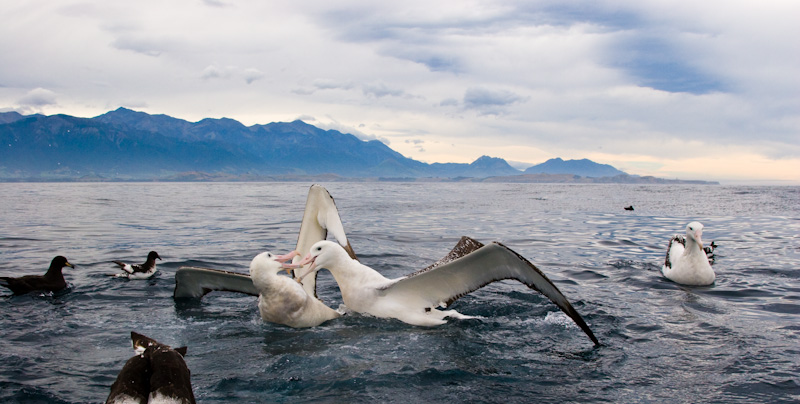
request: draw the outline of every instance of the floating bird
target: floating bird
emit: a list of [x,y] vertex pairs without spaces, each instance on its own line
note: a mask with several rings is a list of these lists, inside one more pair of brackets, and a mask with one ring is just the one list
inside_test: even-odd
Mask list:
[[148,279],[156,273],[156,259],[161,260],[161,258],[158,253],[154,251],[150,251],[148,254],[147,259],[143,264],[129,264],[119,261],[111,261],[120,267],[125,272],[114,276],[118,277],[126,277],[130,279]]
[[704,226],[698,222],[690,222],[686,228],[685,236],[679,235],[673,236],[670,240],[666,256],[665,263],[662,267],[662,274],[667,278],[679,284],[700,286],[713,284],[715,280],[715,273],[711,267],[707,253],[704,249],[702,241],[702,234]]
[[[309,189],[306,204],[295,250],[301,254],[293,259],[298,261],[309,252],[312,245],[318,241],[325,240],[330,232],[351,257],[356,258],[355,254],[347,239],[334,199],[324,187],[314,184]],[[205,268],[191,267],[180,267],[176,273],[176,284],[174,292],[174,298],[199,298],[212,291],[223,291],[243,293],[255,296],[260,296],[260,292],[253,284],[251,277],[246,274]],[[316,276],[304,278],[302,284],[304,289],[309,296],[316,297]]]
[[12,277],[0,277],[0,285],[9,289],[16,295],[20,295],[28,293],[32,291],[44,291],[55,292],[63,289],[68,286],[63,276],[62,269],[66,266],[73,268],[75,267],[68,262],[67,258],[60,256],[56,256],[51,262],[50,266],[45,275],[28,275],[16,278]]
[[310,327],[319,325],[327,321],[341,316],[341,314],[327,306],[321,301],[312,295],[308,294],[301,284],[289,277],[278,275],[283,270],[290,271],[291,268],[298,268],[298,265],[285,265],[281,263],[299,255],[295,252],[285,255],[274,255],[266,251],[256,256],[250,264],[250,274],[254,285],[259,291],[258,307],[263,320],[296,328]]
[[625,206],[624,210],[631,211],[635,210],[633,209],[635,208],[631,205],[626,207]]
[[344,304],[350,310],[383,318],[394,318],[413,325],[434,326],[446,323],[445,318],[471,318],[452,310],[440,310],[436,307],[445,308],[459,298],[488,284],[505,279],[514,279],[545,295],[572,319],[597,346],[598,341],[586,323],[556,286],[534,265],[518,254],[500,243],[485,245],[471,238],[463,237],[447,257],[423,270],[401,278],[388,279],[373,269],[351,258],[342,247],[329,241],[320,241],[313,245],[310,253],[299,264],[303,265],[310,264],[307,272],[300,277],[317,272],[321,268],[326,268],[331,272],[340,288]]
[[715,242],[716,241],[712,241],[709,245],[704,247],[703,250],[709,260],[710,263],[713,263],[715,259],[715,251],[718,246]]
[[137,403],[135,404],[158,403],[193,404],[195,400],[192,390],[189,370],[183,358],[187,351],[186,346],[174,349],[138,333],[131,332],[132,343],[137,354],[128,360],[112,385],[106,404]]

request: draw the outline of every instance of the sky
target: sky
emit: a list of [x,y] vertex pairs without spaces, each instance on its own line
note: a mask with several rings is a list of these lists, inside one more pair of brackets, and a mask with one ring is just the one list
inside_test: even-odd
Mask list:
[[300,120],[319,127],[351,133],[365,140],[379,139],[401,154],[421,161],[469,163],[484,155],[503,158],[519,169],[553,158],[590,159],[634,174],[670,178],[710,180],[733,184],[800,184],[800,1],[570,0],[447,1],[389,0],[302,1],[210,0],[130,1],[0,0],[3,22],[0,26],[0,111],[93,117],[121,107],[193,121],[209,118],[233,118],[247,125]]

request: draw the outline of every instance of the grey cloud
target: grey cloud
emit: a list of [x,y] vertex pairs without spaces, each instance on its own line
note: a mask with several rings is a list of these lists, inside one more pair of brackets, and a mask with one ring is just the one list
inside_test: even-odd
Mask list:
[[448,98],[441,101],[439,105],[442,106],[457,106],[459,105],[459,101],[456,99],[452,98]]
[[504,90],[491,90],[484,88],[477,87],[468,89],[465,94],[463,101],[465,108],[481,110],[488,113],[495,113],[499,112],[499,108],[511,105],[525,100],[525,98],[512,92]]
[[436,72],[442,72],[461,73],[465,70],[463,61],[457,56],[445,50],[436,48],[445,48],[445,45],[432,46],[431,43],[437,41],[432,38],[426,43],[404,43],[392,46],[384,46],[380,52],[382,55],[409,61],[423,65],[431,71]]
[[216,0],[202,0],[202,3],[208,6],[214,7],[218,7],[222,8],[223,7],[227,7],[231,6],[231,5],[222,1]]
[[650,33],[637,30],[621,36],[614,48],[609,51],[606,63],[610,66],[624,70],[633,77],[639,85],[670,92],[686,92],[694,94],[705,94],[718,91],[726,91],[726,86],[719,77],[715,77],[689,63],[692,58],[682,54],[681,45],[674,43],[674,33],[670,34],[656,32]]
[[315,91],[313,90],[302,88],[299,88],[291,90],[292,93],[299,95],[306,96],[314,94]]
[[219,67],[215,65],[209,65],[204,69],[200,75],[200,78],[204,80],[242,78],[247,84],[251,84],[254,82],[263,78],[265,74],[259,70],[254,68],[250,68],[242,70],[234,66]]
[[345,81],[341,81],[329,79],[317,79],[311,84],[315,89],[324,90],[343,89],[347,90],[353,88],[353,83]]
[[224,78],[230,77],[230,73],[226,69],[222,69],[214,65],[210,65],[205,68],[201,74],[201,78],[205,80]]
[[50,105],[56,105],[56,94],[52,91],[42,88],[37,88],[30,91],[18,100],[19,105],[30,107],[40,107]]
[[349,90],[353,88],[354,84],[348,81],[342,81],[330,79],[317,79],[312,82],[310,87],[298,88],[291,91],[294,93],[300,95],[311,95],[318,91],[331,90]]
[[405,140],[406,145],[407,144],[413,144],[417,151],[422,153],[426,152],[426,150],[423,146],[425,143],[425,141],[421,139],[409,139]]
[[147,38],[129,35],[123,35],[113,41],[111,45],[115,48],[121,50],[130,51],[153,57],[158,57],[169,48],[164,41],[155,40]]
[[262,79],[265,75],[265,74],[257,69],[253,68],[249,68],[244,70],[243,75],[245,80],[247,84],[251,84],[255,81]]
[[363,94],[374,96],[378,98],[389,96],[399,97],[405,95],[404,91],[399,89],[391,88],[382,83],[376,84],[366,84],[362,86]]

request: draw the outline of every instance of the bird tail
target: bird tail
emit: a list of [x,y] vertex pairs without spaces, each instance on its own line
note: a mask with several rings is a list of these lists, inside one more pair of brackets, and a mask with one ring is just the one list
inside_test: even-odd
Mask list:
[[126,263],[119,261],[115,261],[117,260],[111,262],[115,263],[114,264],[118,265],[120,269],[124,270],[125,272],[132,273],[133,271],[128,269]]

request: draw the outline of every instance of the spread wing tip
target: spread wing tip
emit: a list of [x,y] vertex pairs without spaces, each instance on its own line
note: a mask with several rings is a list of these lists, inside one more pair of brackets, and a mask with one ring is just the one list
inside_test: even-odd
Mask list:
[[574,321],[597,347],[600,343],[586,322],[569,301],[550,279],[537,267],[523,256],[499,242],[491,243],[501,248],[506,252],[510,253],[515,257],[523,264],[523,268],[528,268],[533,272],[527,272],[534,276],[526,276],[523,274],[515,279],[541,293],[557,306]]

